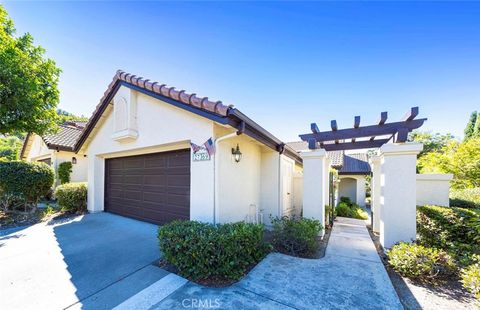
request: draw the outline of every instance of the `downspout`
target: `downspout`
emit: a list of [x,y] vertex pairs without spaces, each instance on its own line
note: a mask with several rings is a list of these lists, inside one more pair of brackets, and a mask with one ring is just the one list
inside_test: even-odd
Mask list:
[[282,144],[277,147],[277,151],[279,152],[278,163],[278,211],[278,217],[282,217],[283,216],[282,207],[283,202],[282,201],[283,196],[282,195],[282,183],[281,185],[282,179],[282,173],[281,169],[282,159],[281,157],[284,152],[285,148],[285,144]]
[[217,210],[219,196],[218,183],[219,163],[216,159],[218,152],[218,145],[221,141],[235,137],[239,135],[244,134],[243,133],[245,129],[245,124],[246,123],[242,122],[239,129],[235,132],[216,138],[214,142],[215,146],[216,153],[213,157],[214,163],[214,192],[213,219],[213,223],[217,225],[218,209]]

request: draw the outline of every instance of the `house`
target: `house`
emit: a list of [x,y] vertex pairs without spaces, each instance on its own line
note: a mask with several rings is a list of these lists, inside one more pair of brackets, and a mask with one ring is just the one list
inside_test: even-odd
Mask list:
[[67,122],[59,126],[59,130],[57,133],[43,136],[32,134],[28,134],[23,144],[20,156],[21,160],[43,162],[53,167],[56,176],[57,170],[60,163],[68,161],[72,162],[71,182],[87,182],[87,159],[82,155],[74,152],[75,143],[78,139],[86,123],[84,122]]
[[[345,153],[345,151],[331,151],[327,153],[331,163],[331,167],[337,170],[339,181],[337,191],[335,196],[338,198],[343,197],[348,197],[353,202],[363,207],[365,206],[366,194],[366,177],[371,174],[371,169],[366,153]],[[298,152],[307,151],[308,149],[308,143],[303,141],[296,141],[287,143],[291,148]]]
[[158,224],[165,223],[177,219],[187,219],[218,223],[246,220],[256,222],[262,220],[267,223],[270,216],[278,216],[301,212],[301,199],[295,199],[294,186],[294,176],[302,171],[302,162],[298,153],[234,107],[180,90],[127,73],[118,71],[77,140],[74,151],[80,154],[86,154],[88,162],[88,211],[93,212],[106,211]]

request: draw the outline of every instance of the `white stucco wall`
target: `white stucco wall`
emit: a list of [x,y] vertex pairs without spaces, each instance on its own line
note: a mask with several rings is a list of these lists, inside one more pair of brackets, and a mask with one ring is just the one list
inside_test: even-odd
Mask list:
[[37,135],[34,135],[30,137],[31,142],[29,150],[25,157],[27,161],[36,161],[40,159],[49,158],[51,158],[54,151],[48,148],[41,137]]
[[[247,216],[256,214],[255,208],[260,208],[260,191],[261,185],[260,181],[261,175],[261,146],[251,138],[245,135],[241,135],[220,142],[217,151],[217,158],[219,161],[218,185],[219,191],[219,199],[218,203],[219,211],[219,222],[223,223],[228,222],[234,222],[246,220]],[[232,148],[236,148],[237,142],[242,153],[242,158],[239,163],[235,162],[232,156]]]
[[263,149],[261,156],[261,166],[260,170],[261,174],[260,195],[260,209],[262,210],[264,222],[268,225],[270,224],[270,216],[277,216],[281,213],[279,202],[279,190],[280,186],[279,181],[279,165],[280,155],[278,152],[268,149]]
[[295,211],[295,216],[300,216],[302,212],[303,204],[303,173],[297,171],[297,172],[294,173],[293,180],[293,199]]
[[449,206],[449,194],[450,186],[449,182],[452,180],[453,176],[452,174],[417,174],[416,177],[416,204],[419,206],[428,205]]
[[281,216],[291,216],[296,214],[294,203],[293,190],[293,181],[295,166],[295,162],[291,159],[284,155],[281,155],[281,166],[280,170],[281,178],[281,186],[280,191],[282,199],[280,200],[281,206]]
[[360,206],[365,207],[366,191],[365,175],[339,175],[340,183],[339,182],[338,198],[343,196],[351,198],[353,202],[357,203]]
[[60,163],[69,161],[71,162],[73,157],[76,157],[77,163],[72,165],[71,182],[87,182],[88,166],[88,159],[80,154],[76,154],[72,152],[59,151],[54,153],[54,160],[52,163],[54,167],[55,172],[57,172],[59,167]]
[[[190,147],[189,141],[199,144],[204,143],[208,138],[213,137],[213,122],[207,119],[122,86],[114,97],[120,96],[127,100],[136,100],[136,130],[138,134],[138,138],[121,142],[115,141],[112,137],[114,130],[114,120],[112,107],[105,112],[103,118],[97,126],[86,147],[88,156],[88,185],[89,189],[88,200],[88,210],[92,212],[104,211],[104,164],[105,158],[109,158],[159,152]],[[209,222],[213,222],[214,186],[213,182],[214,172],[213,159],[208,161],[191,162],[191,182],[190,215],[191,219]]]

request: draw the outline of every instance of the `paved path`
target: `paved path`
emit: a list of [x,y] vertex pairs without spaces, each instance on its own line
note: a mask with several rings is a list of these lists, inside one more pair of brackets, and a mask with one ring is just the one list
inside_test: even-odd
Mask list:
[[[150,297],[144,308],[157,309],[198,308],[223,309],[403,309],[367,231],[364,221],[344,218],[338,218],[332,232],[325,257],[321,259],[302,259],[276,253],[269,255],[259,264],[240,282],[228,288],[208,288],[189,282],[174,291],[166,297],[163,292]],[[140,295],[133,296],[129,302],[138,306],[144,297]]]

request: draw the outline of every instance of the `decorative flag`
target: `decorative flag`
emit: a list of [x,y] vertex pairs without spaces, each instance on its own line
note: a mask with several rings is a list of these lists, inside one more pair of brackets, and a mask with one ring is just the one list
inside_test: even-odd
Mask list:
[[215,146],[213,141],[212,138],[209,138],[204,144],[205,147],[210,157],[211,156],[215,154]]
[[193,153],[199,152],[197,151],[201,150],[202,147],[198,145],[195,145],[197,144],[191,142],[190,145],[191,143],[191,147],[193,151]]

